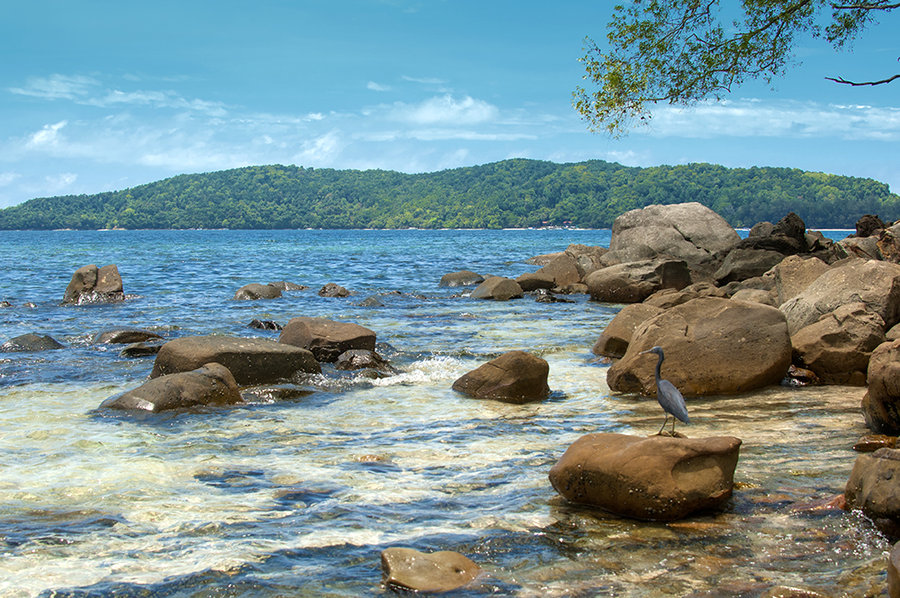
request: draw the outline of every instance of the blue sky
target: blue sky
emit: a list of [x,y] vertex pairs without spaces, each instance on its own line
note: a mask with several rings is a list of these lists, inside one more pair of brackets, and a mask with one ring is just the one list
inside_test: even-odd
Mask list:
[[897,35],[900,11],[886,16],[847,52],[836,52],[823,41],[803,40],[796,53],[802,64],[770,88],[761,82],[745,85],[722,102],[709,102],[689,109],[658,106],[651,124],[617,140],[590,132],[571,106],[571,92],[581,81],[584,36],[603,39],[614,1],[570,0],[556,3],[516,0],[158,0],[151,3],[110,0],[31,0],[5,2],[0,34],[3,63],[0,82],[0,208],[36,197],[121,189],[178,174],[270,163],[339,168],[376,168],[422,172],[523,157],[563,162],[600,159],[636,166],[706,162],[732,166],[780,166],[874,178],[900,190],[900,82],[876,88],[851,88],[826,81],[823,77],[879,78],[899,71]]

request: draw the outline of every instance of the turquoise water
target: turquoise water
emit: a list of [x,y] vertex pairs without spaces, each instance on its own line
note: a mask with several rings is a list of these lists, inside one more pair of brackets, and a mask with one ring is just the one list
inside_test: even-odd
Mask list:
[[[612,394],[605,383],[605,366],[595,364],[589,348],[618,308],[573,296],[574,303],[479,302],[437,286],[442,274],[461,269],[512,276],[534,269],[523,260],[573,244],[608,245],[610,231],[129,231],[0,233],[0,297],[14,304],[0,311],[0,341],[29,332],[49,334],[67,346],[60,351],[0,356],[0,596],[352,596],[392,594],[380,586],[379,552],[390,545],[464,552],[488,573],[462,595],[569,596],[756,596],[773,584],[800,586],[837,596],[882,595],[886,542],[859,514],[804,510],[802,505],[841,493],[855,458],[851,445],[865,430],[858,410],[861,388],[769,389],[737,397],[711,397],[688,402],[694,424],[681,429],[690,436],[734,435],[743,439],[735,496],[725,511],[673,524],[638,523],[564,504],[549,485],[546,474],[571,441],[595,431],[654,434],[662,420],[656,401]],[[117,347],[92,345],[93,334],[120,326],[153,329],[170,338],[201,333],[278,337],[246,326],[253,318],[285,321],[308,314],[355,322],[377,331],[380,350],[400,372],[378,381],[327,369],[287,400],[271,390],[248,391],[246,407],[138,417],[97,410],[103,399],[143,383],[153,359],[120,359]],[[533,351],[549,361],[552,396],[545,402],[521,406],[468,399],[449,390],[457,376],[512,348]],[[61,307],[59,302],[74,269],[89,263],[118,265],[129,299],[120,305]],[[234,302],[230,297],[244,283],[286,280],[311,287],[268,302]],[[323,299],[314,292],[329,281],[355,292],[347,299]]]

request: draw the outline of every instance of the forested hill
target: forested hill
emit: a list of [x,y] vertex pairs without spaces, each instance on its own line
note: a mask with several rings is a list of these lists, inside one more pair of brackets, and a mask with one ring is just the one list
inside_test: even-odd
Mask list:
[[622,212],[647,205],[698,201],[719,213],[736,227],[750,226],[762,220],[777,221],[790,211],[798,213],[811,228],[852,228],[861,214],[876,214],[886,221],[900,218],[900,196],[890,193],[887,185],[872,180],[781,168],[732,169],[706,164],[636,168],[600,161],[565,164],[522,159],[515,159],[478,166],[412,175],[390,171],[314,169],[291,166],[256,166],[203,174],[182,175],[125,190],[97,194],[34,199],[0,211],[0,229],[203,228],[257,229],[264,228],[493,228],[551,226],[606,228]]

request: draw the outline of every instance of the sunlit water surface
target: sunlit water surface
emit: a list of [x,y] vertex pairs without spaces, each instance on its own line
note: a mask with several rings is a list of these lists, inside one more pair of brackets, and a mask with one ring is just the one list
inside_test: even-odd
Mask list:
[[[850,447],[866,431],[858,409],[863,389],[842,387],[800,389],[774,388],[739,396],[688,399],[693,424],[681,429],[690,436],[733,435],[743,440],[733,499],[725,511],[670,524],[637,522],[565,504],[548,484],[548,470],[575,439],[591,432],[656,433],[662,414],[654,399],[613,395],[605,383],[606,366],[595,364],[589,348],[618,308],[573,296],[574,303],[479,302],[437,285],[442,274],[461,269],[512,276],[534,269],[523,261],[534,254],[563,250],[569,243],[608,245],[609,231],[84,231],[0,233],[0,294],[15,306],[0,310],[0,341],[29,332],[49,334],[67,346],[59,351],[0,355],[0,596],[351,596],[391,594],[381,586],[380,551],[389,546],[462,551],[488,573],[461,595],[574,596],[756,596],[773,585],[799,586],[833,596],[884,595],[886,542],[860,514],[805,509],[805,505],[842,492],[856,456]],[[288,400],[266,391],[246,392],[247,406],[141,417],[97,410],[103,399],[143,383],[153,359],[121,359],[118,347],[93,345],[94,333],[118,327],[142,327],[173,337],[205,333],[278,337],[246,326],[254,318],[280,321],[305,314],[360,323],[378,332],[379,347],[400,373],[377,381],[327,369]],[[523,406],[469,399],[449,389],[459,375],[512,348],[535,352],[550,362],[551,399]],[[72,271],[87,263],[117,263],[130,300],[115,306],[59,307]],[[244,283],[288,280],[312,287],[271,301],[237,302],[230,299]],[[356,293],[348,299],[323,299],[314,292],[326,282],[338,282]],[[359,305],[375,295],[375,306]]]

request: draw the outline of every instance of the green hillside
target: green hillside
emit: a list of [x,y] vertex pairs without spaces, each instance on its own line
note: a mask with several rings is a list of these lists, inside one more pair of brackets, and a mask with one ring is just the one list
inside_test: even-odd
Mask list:
[[616,216],[628,210],[648,205],[697,201],[715,210],[735,226],[750,226],[762,220],[776,221],[790,211],[798,213],[811,228],[851,228],[862,213],[878,214],[884,220],[900,219],[900,196],[890,193],[887,185],[872,180],[781,168],[732,169],[706,164],[636,168],[600,161],[564,164],[518,158],[486,165],[411,175],[391,171],[314,169],[291,166],[256,166],[202,174],[182,175],[129,189],[92,195],[39,198],[0,211],[0,229],[201,228],[259,229],[304,228],[495,228],[569,225],[586,228],[609,228]]

